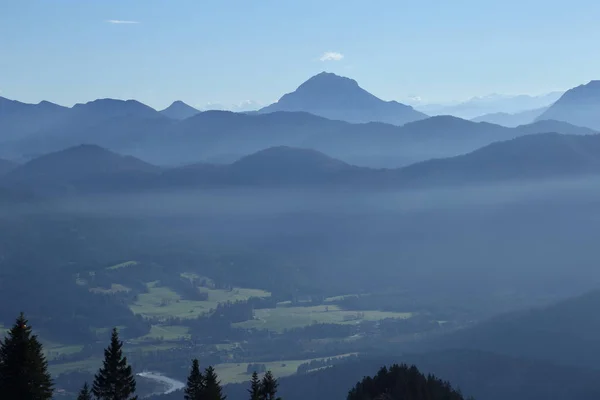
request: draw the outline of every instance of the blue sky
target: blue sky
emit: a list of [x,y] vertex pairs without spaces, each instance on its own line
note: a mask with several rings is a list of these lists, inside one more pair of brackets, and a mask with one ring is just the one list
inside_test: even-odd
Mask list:
[[[31,102],[45,99],[66,105],[102,97],[135,98],[159,109],[178,99],[199,107],[207,103],[236,104],[248,99],[267,104],[292,90],[309,77],[324,70],[354,78],[367,90],[386,100],[404,100],[416,95],[431,103],[494,93],[520,93],[539,94],[558,89],[566,89],[600,77],[600,22],[600,2],[596,0],[477,0],[359,0],[56,0],[0,1],[0,96]],[[325,52],[340,53],[330,55],[326,61],[321,61]],[[138,23],[113,23],[117,21],[130,21]]]

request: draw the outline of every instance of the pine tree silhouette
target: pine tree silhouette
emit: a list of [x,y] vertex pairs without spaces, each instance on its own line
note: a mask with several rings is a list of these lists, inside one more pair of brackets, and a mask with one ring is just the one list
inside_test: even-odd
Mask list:
[[105,349],[103,365],[95,376],[92,391],[93,395],[99,400],[137,400],[137,397],[130,397],[136,392],[136,382],[132,372],[132,368],[127,363],[127,358],[123,356],[122,347],[123,343],[119,339],[118,332],[115,327],[112,332],[110,345]]
[[92,395],[88,385],[86,381],[83,386],[78,395],[77,400],[92,400]]
[[277,394],[278,384],[277,379],[275,379],[271,371],[267,371],[261,383],[261,400],[278,400]]
[[209,366],[205,371],[204,378],[205,376],[205,397],[203,397],[203,400],[226,400],[226,396],[222,394],[222,388],[219,381],[216,373],[213,367]]
[[5,399],[34,400],[48,400],[52,398],[53,388],[51,377],[47,370],[48,364],[43,354],[42,347],[36,336],[32,334],[32,329],[29,324],[22,312],[0,345],[0,398]]
[[204,396],[206,388],[205,385],[205,379],[201,372],[200,373],[199,363],[197,359],[192,360],[192,368],[188,377],[187,382],[186,388],[184,390],[184,400],[204,400]]
[[248,391],[250,394],[250,400],[261,400],[261,382],[256,371],[254,371],[250,382],[250,388]]

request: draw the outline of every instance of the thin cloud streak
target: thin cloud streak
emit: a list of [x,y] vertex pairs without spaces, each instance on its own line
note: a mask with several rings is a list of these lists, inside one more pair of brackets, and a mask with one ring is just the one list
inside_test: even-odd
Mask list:
[[112,24],[137,24],[141,23],[139,21],[125,20],[106,20],[105,22]]

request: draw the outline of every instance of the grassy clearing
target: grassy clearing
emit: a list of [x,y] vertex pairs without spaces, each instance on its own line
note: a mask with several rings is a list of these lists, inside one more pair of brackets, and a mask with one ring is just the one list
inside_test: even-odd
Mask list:
[[165,341],[174,341],[178,340],[183,337],[189,339],[190,335],[189,332],[189,328],[185,326],[170,326],[152,325],[150,332],[146,335],[132,340],[129,342],[136,343],[143,343],[144,340],[156,340],[161,338]]
[[[250,378],[250,374],[247,374],[247,363],[238,364],[236,363],[225,363],[215,365],[215,368],[223,384],[247,382]],[[354,353],[329,357],[312,359],[298,360],[288,360],[260,363],[265,365],[267,369],[272,371],[274,375],[278,378],[289,376],[295,374],[298,368],[301,364],[315,360],[322,360],[330,358],[343,358],[356,354]]]
[[111,284],[111,288],[107,289],[99,287],[89,289],[90,292],[101,294],[111,294],[122,292],[129,292],[131,289],[123,285],[119,284]]
[[258,289],[236,288],[229,290],[202,288],[198,288],[202,292],[208,293],[208,301],[202,301],[184,300],[178,293],[167,287],[156,286],[156,282],[147,283],[148,287],[148,293],[143,293],[138,296],[138,300],[134,304],[130,305],[130,309],[135,313],[150,317],[166,318],[174,316],[180,318],[195,318],[210,311],[215,308],[220,303],[231,301],[246,300],[251,297],[269,297],[270,293]]
[[69,372],[79,372],[77,371],[95,373],[102,364],[102,358],[98,357],[92,357],[86,359],[77,361],[53,365],[49,365],[49,370],[52,376],[58,376],[61,374]]
[[181,345],[175,342],[164,342],[166,343],[161,343],[157,345],[149,344],[142,344],[130,347],[128,351],[131,352],[139,351],[144,352],[148,352],[165,351],[177,348]]
[[136,314],[140,314],[144,316],[162,318],[172,317],[185,318],[195,318],[202,314],[207,313],[210,309],[208,302],[185,300],[181,299],[181,296],[168,287],[157,287],[155,282],[148,283],[148,293],[143,293],[138,296],[138,300],[133,304],[130,305],[130,309]]
[[407,313],[372,311],[360,311],[362,312],[342,310],[337,306],[333,305],[328,306],[323,305],[311,307],[280,307],[272,309],[263,309],[255,310],[255,316],[254,320],[237,323],[236,326],[248,329],[254,328],[259,329],[266,329],[279,332],[289,328],[301,327],[317,323],[355,324],[364,321],[375,321],[388,318],[405,319],[410,318],[413,314]]
[[128,261],[115,265],[105,268],[108,270],[115,270],[123,268],[125,268],[138,265],[140,263],[136,261]]
[[324,301],[326,303],[332,303],[342,301],[349,298],[355,298],[360,296],[355,294],[351,294],[349,295],[343,295],[326,298]]
[[78,353],[83,350],[84,345],[65,345],[40,338],[40,341],[43,346],[44,355],[50,360],[54,359],[62,355],[70,355]]
[[199,291],[204,293],[208,293],[208,302],[214,304],[214,308],[218,303],[224,303],[228,301],[234,302],[237,301],[245,301],[252,297],[270,297],[271,293],[259,289],[239,288],[233,288],[232,290],[212,289],[201,287],[200,286]]

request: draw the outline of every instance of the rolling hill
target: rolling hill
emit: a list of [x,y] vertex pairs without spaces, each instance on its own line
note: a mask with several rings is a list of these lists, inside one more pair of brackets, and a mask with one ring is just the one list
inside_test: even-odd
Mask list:
[[425,161],[398,170],[402,183],[414,185],[450,185],[480,182],[480,183],[504,181],[536,179],[595,174],[600,173],[600,135],[579,136],[549,133],[523,136],[511,140],[494,143],[466,155],[443,159]]
[[514,356],[526,357],[532,359],[544,360],[559,364],[581,367],[597,368],[597,355],[600,351],[600,317],[596,311],[600,302],[600,291],[596,290],[578,297],[567,299],[546,307],[505,314],[445,338],[437,343],[437,347],[476,349]]
[[381,122],[399,125],[425,118],[428,116],[415,110],[411,107],[394,101],[383,101],[360,87],[356,81],[330,73],[323,72],[312,77],[302,84],[293,92],[286,94],[277,102],[261,109],[258,113],[269,113],[278,111],[299,112],[307,112],[335,120],[340,120],[354,123]]
[[130,156],[122,156],[94,145],[78,146],[37,158],[8,172],[1,181],[4,185],[25,187],[38,190],[67,185],[86,191],[153,190],[167,188],[193,188],[227,186],[344,186],[359,189],[438,187],[587,176],[600,174],[600,135],[565,135],[549,133],[529,135],[495,143],[461,156],[429,160],[398,169],[375,169],[354,166],[314,150],[281,146],[266,149],[244,157],[233,163],[224,165],[196,164],[167,169],[162,169]]
[[70,187],[80,190],[120,190],[127,189],[129,184],[147,179],[159,172],[159,168],[130,156],[121,156],[95,145],[80,145],[68,149],[42,156],[15,168],[7,173],[2,181],[5,185],[29,189],[42,192],[47,191],[63,190]]
[[596,130],[600,130],[600,81],[591,81],[587,84],[570,89],[547,110],[536,120],[551,119],[568,122],[575,125],[588,127]]

